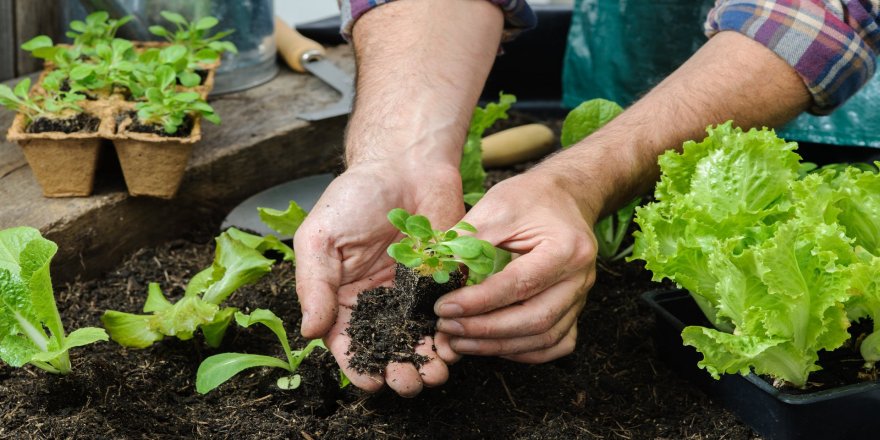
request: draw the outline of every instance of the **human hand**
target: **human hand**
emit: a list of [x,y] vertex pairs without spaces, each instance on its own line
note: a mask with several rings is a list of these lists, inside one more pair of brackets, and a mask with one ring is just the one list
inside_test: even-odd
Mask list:
[[[480,284],[459,289],[441,298],[434,308],[440,318],[438,322],[438,352],[445,361],[452,362],[461,354],[497,356],[520,362],[543,363],[573,352],[577,333],[577,319],[585,304],[587,293],[595,278],[596,241],[591,224],[593,220],[586,221],[573,196],[567,192],[549,175],[540,171],[532,171],[504,181],[492,188],[463,219],[479,229],[477,236],[502,248],[522,255],[514,260],[502,271],[490,277]],[[447,340],[451,351],[441,349]]]
[[296,234],[294,244],[297,257],[296,287],[303,314],[301,331],[305,338],[323,338],[339,364],[354,385],[368,391],[377,391],[385,383],[402,396],[415,396],[424,386],[435,386],[444,383],[448,376],[446,364],[431,350],[435,343],[431,337],[426,337],[424,343],[416,347],[416,352],[431,359],[418,370],[411,364],[392,363],[388,366],[383,377],[361,375],[348,368],[347,352],[350,339],[345,333],[358,292],[384,284],[389,285],[393,278],[394,262],[386,253],[386,247],[399,238],[399,231],[387,221],[387,213],[394,208],[402,208],[428,216],[439,227],[452,227],[464,213],[460,176],[457,167],[432,163],[430,167],[423,166],[424,161],[411,161],[401,156],[391,160],[368,161],[351,167],[331,183]]

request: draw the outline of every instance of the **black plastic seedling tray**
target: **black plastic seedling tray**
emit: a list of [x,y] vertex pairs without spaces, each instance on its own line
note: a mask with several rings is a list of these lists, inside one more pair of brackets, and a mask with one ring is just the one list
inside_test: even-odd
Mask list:
[[876,382],[854,384],[838,388],[807,393],[793,394],[779,390],[757,375],[723,375],[720,380],[715,380],[704,370],[696,367],[702,356],[693,348],[682,344],[681,331],[687,325],[710,325],[688,293],[682,289],[646,292],[642,297],[655,311],[658,317],[654,340],[658,356],[680,375],[692,382],[764,437],[771,440],[798,439],[880,439],[880,383]]

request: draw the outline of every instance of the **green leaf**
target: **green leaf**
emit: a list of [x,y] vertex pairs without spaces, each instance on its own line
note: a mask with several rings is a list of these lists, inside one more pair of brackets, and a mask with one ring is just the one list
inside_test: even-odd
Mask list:
[[149,32],[156,36],[165,37],[169,35],[168,30],[163,27],[164,26],[157,25],[153,25],[148,28]]
[[109,310],[102,315],[101,320],[111,339],[123,346],[134,348],[146,348],[154,343],[163,339],[164,335],[155,329],[152,324],[153,315],[139,315]]
[[470,232],[475,233],[477,232],[477,230],[474,226],[469,223],[462,221],[461,221],[451,228]]
[[256,323],[262,324],[268,328],[276,335],[284,350],[290,364],[290,371],[293,372],[297,368],[293,364],[293,354],[289,345],[288,338],[281,319],[271,311],[266,309],[256,309],[249,315],[239,312],[235,312],[235,320],[238,325],[246,328]]
[[223,338],[228,327],[232,321],[234,316],[238,309],[233,307],[226,307],[217,312],[212,321],[201,325],[200,328],[205,338],[207,345],[213,348],[218,348],[222,343]]
[[387,217],[390,223],[403,233],[407,233],[406,221],[411,215],[405,210],[400,208],[396,208],[389,211]]
[[477,107],[474,111],[462,155],[460,166],[460,171],[465,202],[470,205],[474,205],[485,193],[484,183],[486,175],[482,165],[482,148],[481,144],[483,133],[499,119],[507,119],[507,111],[516,100],[514,95],[500,93],[498,103],[490,103],[484,108]]
[[35,37],[21,45],[21,49],[31,52],[41,48],[52,47],[54,44],[51,38],[45,35],[42,35]]
[[[159,56],[160,61],[165,64],[173,64],[182,59],[186,57],[188,51],[187,48],[181,45],[173,45],[166,47],[160,51]],[[164,83],[163,80],[159,82]],[[170,70],[173,72],[173,69]]]
[[160,13],[162,17],[171,22],[180,25],[187,25],[188,23],[186,19],[180,14],[168,11],[161,11]]
[[28,93],[30,89],[31,81],[29,78],[25,78],[25,79],[21,81],[15,86],[14,93],[17,96],[25,100],[28,96]]
[[424,241],[433,237],[433,230],[429,221],[425,216],[419,215],[412,215],[407,218],[405,225],[407,234]]
[[394,260],[407,267],[412,268],[416,267],[422,264],[423,255],[420,254],[414,250],[411,246],[401,243],[394,243],[387,248],[387,252]]
[[449,241],[445,241],[443,244],[449,248],[453,255],[460,257],[463,259],[472,259],[481,255],[483,247],[482,242],[483,241],[471,236],[461,236]]
[[441,269],[432,273],[432,277],[435,282],[439,284],[444,284],[449,281],[450,277],[450,273],[446,271]]
[[307,212],[298,205],[295,201],[291,200],[288,207],[285,211],[276,210],[271,208],[265,208],[259,207],[258,210],[260,219],[271,229],[280,233],[280,234],[293,237],[307,216]]
[[297,389],[301,384],[302,380],[300,374],[295,374],[290,376],[283,376],[277,380],[276,385],[281,389],[286,390],[290,390]]
[[624,111],[617,103],[603,99],[594,99],[582,103],[567,115],[562,127],[561,141],[563,148],[567,148],[577,143],[599,129]]
[[6,85],[0,84],[0,103],[14,111],[18,110],[19,101],[18,97],[14,94],[13,90]]
[[277,358],[269,356],[261,355],[237,353],[223,353],[206,358],[200,365],[197,372],[196,385],[196,390],[201,394],[208,393],[240,372],[246,369],[258,367],[271,367],[289,370],[289,364]]
[[198,86],[201,82],[201,78],[198,74],[191,72],[181,72],[178,76],[181,84],[185,87],[194,87]]
[[200,19],[195,23],[194,27],[199,30],[206,30],[212,28],[218,24],[219,24],[219,20],[213,17],[205,17]]
[[284,261],[295,262],[295,257],[293,249],[292,249],[277,238],[273,236],[261,236],[247,233],[239,230],[231,226],[226,232],[234,239],[255,250],[262,254],[271,250],[280,253],[283,257]]
[[143,312],[145,313],[160,312],[172,307],[172,303],[165,297],[158,283],[149,283],[148,288],[148,294],[147,299],[144,305]]
[[270,271],[273,261],[262,256],[260,252],[231,237],[228,230],[216,238],[215,260],[212,266],[212,282],[206,290],[203,297],[205,301],[214,304],[220,304],[237,289],[245,285],[253,284]]

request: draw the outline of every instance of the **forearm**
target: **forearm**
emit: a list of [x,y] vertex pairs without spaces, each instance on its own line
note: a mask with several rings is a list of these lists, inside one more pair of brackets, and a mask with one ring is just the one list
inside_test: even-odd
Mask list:
[[439,14],[435,2],[408,0],[390,3],[367,13],[357,21],[352,32],[358,67],[357,95],[346,138],[346,160],[349,165],[387,158],[415,157],[426,163],[446,163],[457,167],[471,115],[494,59],[501,38],[503,17],[499,8],[483,0],[452,0],[445,2]]
[[637,103],[600,130],[580,143],[542,163],[535,171],[545,175],[573,194],[588,221],[593,222],[603,215],[608,214],[634,196],[649,190],[658,177],[657,157],[666,150],[680,147],[685,140],[704,138],[706,126],[733,119],[736,125],[746,128],[758,126],[777,126],[793,118],[810,105],[810,96],[803,81],[787,63],[765,47],[742,35],[732,32],[723,32],[714,37],[689,60]]

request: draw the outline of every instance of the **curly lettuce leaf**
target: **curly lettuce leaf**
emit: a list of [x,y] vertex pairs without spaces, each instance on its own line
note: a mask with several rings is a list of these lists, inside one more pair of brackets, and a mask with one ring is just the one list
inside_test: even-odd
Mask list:
[[473,206],[485,193],[484,185],[486,173],[482,165],[482,139],[484,132],[500,119],[508,119],[507,111],[516,100],[515,95],[500,93],[498,103],[488,103],[485,108],[478,107],[474,110],[465,145],[464,144],[460,168],[465,203]]
[[269,228],[283,235],[292,237],[305,219],[307,212],[299,206],[296,202],[291,200],[288,208],[284,211],[268,208],[259,207],[258,210],[260,218]]

